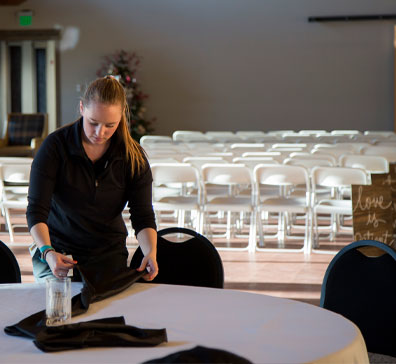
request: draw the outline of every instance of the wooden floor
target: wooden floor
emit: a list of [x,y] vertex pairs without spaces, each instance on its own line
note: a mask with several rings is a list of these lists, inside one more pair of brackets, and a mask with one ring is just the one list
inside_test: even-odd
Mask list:
[[[253,253],[232,251],[220,251],[225,273],[225,288],[265,294],[297,300],[317,305],[319,304],[321,285],[326,270],[334,254],[325,254],[313,253],[307,256],[300,252],[296,253],[276,252],[257,252]],[[16,256],[22,272],[22,282],[34,282],[31,260],[28,251],[28,246],[31,242],[31,238],[26,232],[16,235],[14,244],[9,244],[9,235],[4,229],[4,224],[0,224],[0,240],[8,244]],[[323,241],[319,249],[331,249],[335,252],[352,241],[350,235],[345,235],[334,242]],[[218,247],[230,245],[230,241],[227,241],[223,238],[210,238],[213,243]],[[130,254],[134,252],[137,242],[133,239],[128,239],[128,243]],[[247,244],[247,239],[237,239],[231,242],[237,245]]]

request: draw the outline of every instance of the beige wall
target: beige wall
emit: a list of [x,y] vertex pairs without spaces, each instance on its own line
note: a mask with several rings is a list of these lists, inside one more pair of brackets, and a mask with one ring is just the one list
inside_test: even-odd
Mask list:
[[396,7],[394,0],[136,0],[29,0],[18,7],[0,7],[0,29],[18,29],[14,13],[19,9],[32,9],[34,13],[32,28],[51,28],[56,25],[79,30],[79,39],[74,48],[60,51],[60,92],[61,124],[71,122],[77,115],[78,92],[77,85],[83,85],[93,79],[101,63],[101,57],[120,49],[136,51],[144,58],[138,79],[149,96],[147,116],[157,117],[156,134],[170,134],[177,129],[220,130],[321,129],[393,129],[393,21],[326,23],[308,23],[307,18],[313,15],[330,15],[395,13]]

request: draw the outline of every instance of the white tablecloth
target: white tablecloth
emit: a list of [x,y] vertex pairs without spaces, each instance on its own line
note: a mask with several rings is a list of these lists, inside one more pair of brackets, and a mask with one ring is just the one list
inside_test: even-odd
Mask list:
[[[145,328],[166,328],[169,342],[153,348],[97,348],[51,353],[44,353],[37,349],[30,339],[8,336],[2,331],[0,335],[0,363],[125,363],[137,363],[167,355],[178,351],[192,348],[198,345],[226,350],[239,355],[255,363],[302,363],[306,362],[325,363],[368,363],[367,351],[361,333],[355,325],[339,315],[312,305],[264,295],[227,290],[166,285],[142,284],[137,283],[119,295],[91,305],[87,313],[74,318],[73,322],[116,316],[124,316],[127,324]],[[40,284],[17,284],[13,285],[0,285],[0,321],[2,327],[14,324],[29,315],[43,309],[45,305],[45,286]],[[78,293],[82,285],[73,283],[74,294]]]

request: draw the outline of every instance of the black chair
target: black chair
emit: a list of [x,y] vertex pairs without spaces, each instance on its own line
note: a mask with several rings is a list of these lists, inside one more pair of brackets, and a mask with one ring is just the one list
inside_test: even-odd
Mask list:
[[21,283],[21,274],[19,266],[17,261],[13,253],[7,246],[7,245],[0,241],[0,284],[7,283]]
[[[330,263],[324,277],[321,293],[320,306],[342,315],[356,324],[359,328],[364,338],[369,352],[392,356],[396,356],[396,251],[389,246],[380,242],[371,240],[362,240],[353,243],[340,250]],[[367,256],[361,252],[361,248],[374,247],[379,249],[382,255],[372,256]]]
[[[223,288],[224,284],[224,274],[222,262],[219,254],[214,246],[206,237],[192,230],[179,227],[173,227],[158,231],[157,256],[157,260],[159,268],[159,273],[152,283],[159,283],[219,288]],[[143,258],[142,252],[140,246],[135,252],[131,261],[130,267],[135,268],[139,267]],[[192,238],[182,242],[174,242],[167,240],[164,236],[171,234],[184,234]]]

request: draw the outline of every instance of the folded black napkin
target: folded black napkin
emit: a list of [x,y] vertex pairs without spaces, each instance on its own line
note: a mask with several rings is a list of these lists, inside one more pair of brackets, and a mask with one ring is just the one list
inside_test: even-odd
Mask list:
[[[116,317],[51,327],[45,325],[46,320],[45,309],[25,318],[16,324],[5,327],[4,332],[9,335],[33,338],[36,346],[43,351],[50,352],[90,347],[129,346],[154,346],[167,341],[166,329],[142,329],[132,326],[126,325],[123,317]],[[111,275],[108,269],[102,267],[98,270],[96,265],[77,266],[83,282],[82,292],[72,298],[72,316],[74,317],[87,311],[91,303],[99,301],[119,293],[126,289],[148,272],[147,271],[139,272],[134,269],[126,268],[119,268],[116,273],[111,267]]]
[[51,352],[91,347],[142,347],[155,346],[166,341],[166,329],[142,329],[137,327],[126,325],[123,317],[114,317],[60,326],[45,327],[37,333],[34,343],[38,348],[45,352]]

